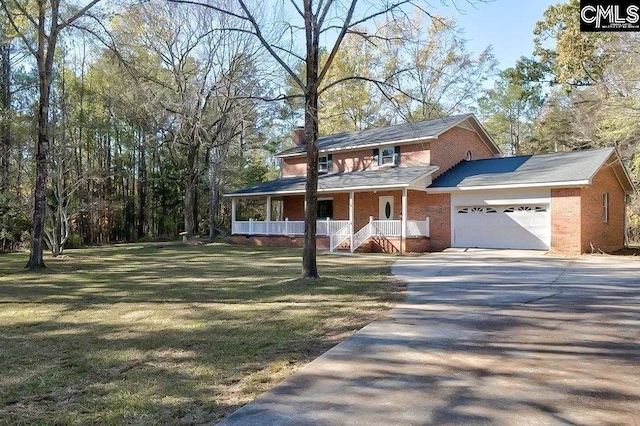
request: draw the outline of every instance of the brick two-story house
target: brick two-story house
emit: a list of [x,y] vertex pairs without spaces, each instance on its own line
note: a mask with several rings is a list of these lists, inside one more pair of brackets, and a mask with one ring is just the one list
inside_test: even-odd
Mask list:
[[[500,150],[473,115],[467,114],[439,119],[321,137],[318,142],[320,173],[318,183],[318,246],[322,248],[396,252],[422,252],[454,247],[514,248],[551,250],[571,254],[597,249],[611,251],[623,247],[625,242],[625,195],[633,193],[634,187],[614,148],[502,158]],[[302,245],[304,228],[306,153],[303,129],[295,129],[292,136],[295,146],[278,154],[282,161],[282,177],[274,181],[242,189],[226,195],[232,199],[232,238],[237,242],[270,245]],[[237,200],[242,198],[265,199],[265,220],[237,221],[235,215]]]

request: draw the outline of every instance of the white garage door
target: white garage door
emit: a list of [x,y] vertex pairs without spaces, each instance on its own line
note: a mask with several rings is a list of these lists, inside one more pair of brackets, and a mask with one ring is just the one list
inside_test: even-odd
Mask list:
[[[518,249],[549,249],[551,240],[551,219],[549,198],[543,195],[539,197],[535,196],[527,199],[517,198],[517,194],[486,194],[482,197],[456,197],[456,205],[452,206],[453,238],[453,247],[509,248]],[[476,204],[468,203],[475,200]]]

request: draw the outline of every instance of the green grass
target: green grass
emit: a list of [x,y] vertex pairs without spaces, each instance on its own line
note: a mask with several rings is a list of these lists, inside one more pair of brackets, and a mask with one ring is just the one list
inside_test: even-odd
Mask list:
[[50,271],[41,274],[23,271],[26,254],[0,254],[0,424],[199,424],[219,420],[369,322],[383,315],[402,295],[402,286],[388,278],[391,259],[378,256],[318,256],[319,270],[323,278],[312,281],[297,280],[301,267],[300,250],[232,246],[223,244],[188,246],[167,243],[126,245],[70,251],[63,259],[45,258]]

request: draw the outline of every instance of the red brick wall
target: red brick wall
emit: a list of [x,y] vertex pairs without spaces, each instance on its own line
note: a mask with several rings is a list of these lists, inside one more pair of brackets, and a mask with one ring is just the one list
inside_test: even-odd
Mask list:
[[[618,250],[624,246],[624,235],[625,195],[611,167],[604,167],[593,178],[592,185],[581,190],[582,200],[581,204],[582,246],[582,252],[590,252],[592,244],[594,248],[607,252]],[[602,222],[603,212],[603,204],[602,199],[604,193],[608,193],[609,203],[608,223]]]
[[293,221],[299,221],[304,220],[304,195],[294,195],[292,196],[283,196],[283,217]]
[[424,237],[406,238],[403,242],[400,237],[391,237],[387,238],[372,238],[369,242],[362,245],[363,249],[362,252],[383,253],[422,253],[430,251],[430,238]]
[[293,176],[306,176],[306,157],[295,157],[293,158],[283,158],[282,167],[282,177]]
[[[235,244],[246,245],[282,247],[303,247],[304,243],[304,236],[297,236],[293,237],[283,236],[253,236],[235,235],[230,237],[229,236],[231,242]],[[316,247],[322,249],[329,249],[329,237],[321,236],[317,236],[316,241]]]
[[367,150],[362,150],[333,153],[333,172],[349,172],[359,170],[370,169],[372,166],[373,155],[372,157],[372,149],[365,149]]
[[431,154],[430,149],[431,143],[427,141],[414,144],[401,146],[401,150],[400,154],[402,166],[408,166],[427,165],[431,163]]
[[430,217],[430,250],[442,250],[451,246],[451,223],[450,200],[450,194],[429,194],[426,196],[425,211],[425,216]]
[[354,193],[354,227],[356,231],[365,226],[369,221],[370,216],[374,216],[374,219],[379,219],[379,197],[384,196],[394,196],[394,203],[393,220],[399,220],[402,213],[402,191],[397,191],[390,191],[366,192]]
[[581,188],[560,188],[551,190],[551,250],[557,252],[568,254],[579,254],[581,251]]
[[[394,191],[360,192],[354,193],[354,214],[355,218],[354,225],[356,232],[368,223],[371,215],[377,220],[379,216],[379,197],[384,196],[394,196],[394,219],[399,220],[402,213],[402,190]],[[408,192],[408,220],[424,220],[434,211],[439,209],[435,205],[428,206],[427,203],[440,202],[444,197],[438,197],[419,191],[409,191]],[[284,217],[290,220],[304,220],[304,199],[302,195],[283,197],[284,205]],[[333,198],[333,205],[334,220],[349,220],[349,193],[340,194],[321,194],[318,198]],[[446,200],[448,212],[449,199],[447,195]]]
[[[283,236],[248,236],[236,235],[228,238],[232,243],[242,245],[268,246],[275,247],[303,247],[304,243],[304,236],[298,236],[293,237]],[[391,238],[387,239],[382,239],[372,240],[362,245],[357,251],[362,252],[387,253],[400,253],[401,247],[400,238]],[[422,237],[420,238],[406,238],[404,252],[407,253],[420,253],[429,251],[429,238]],[[322,236],[318,236],[316,240],[318,249],[329,249],[329,237]]]
[[473,159],[493,158],[495,156],[475,132],[459,127],[454,127],[440,136],[438,139],[431,142],[431,164],[439,166],[440,170],[431,176],[435,179],[439,175],[445,172],[466,158],[467,151],[471,151]]
[[349,220],[349,194],[345,193],[341,194],[331,194],[327,195],[323,194],[318,197],[321,198],[333,198],[333,220]]
[[[332,172],[347,172],[370,169],[378,164],[373,165],[373,146],[365,149],[333,153],[333,167]],[[429,142],[406,145],[401,146],[401,166],[412,166],[430,163]],[[282,172],[283,176],[297,176],[306,175],[306,157],[297,157],[293,158],[283,158]],[[318,154],[321,156],[326,154]]]
[[427,208],[427,204],[429,201],[429,197],[427,193],[420,191],[408,190],[408,201],[407,206],[408,220],[425,220],[428,215]]
[[[432,164],[440,167],[438,175],[454,166],[466,157],[467,151],[471,151],[473,159],[492,158],[493,154],[477,134],[473,131],[458,127],[454,127],[440,136],[437,140],[427,140],[413,144],[401,146],[401,166],[412,166],[424,164]],[[333,172],[349,172],[359,170],[370,169],[372,166],[373,146],[365,149],[333,153]],[[282,176],[298,176],[306,174],[306,157],[295,157],[293,158],[283,158]]]
[[[304,195],[294,195],[292,196],[283,196],[283,217],[293,221],[297,221],[304,220]],[[333,198],[333,208],[334,220],[349,220],[349,214],[348,206],[349,198],[349,194],[343,193],[339,194],[321,194],[317,197],[320,199]]]

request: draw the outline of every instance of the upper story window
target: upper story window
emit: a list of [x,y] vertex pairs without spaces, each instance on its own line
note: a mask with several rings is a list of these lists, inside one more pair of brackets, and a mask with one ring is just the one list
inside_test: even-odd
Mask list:
[[603,223],[608,223],[609,219],[609,194],[607,193],[603,193],[602,198],[602,219]]
[[377,149],[377,148],[373,150],[373,165],[379,165],[377,166],[386,165],[396,165],[400,164],[400,146],[396,146],[394,147],[386,147],[381,149]]
[[331,171],[333,167],[332,158],[332,154],[329,154],[324,156],[320,156],[318,159],[318,172],[329,172]]

